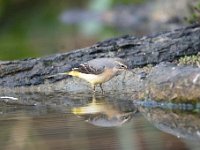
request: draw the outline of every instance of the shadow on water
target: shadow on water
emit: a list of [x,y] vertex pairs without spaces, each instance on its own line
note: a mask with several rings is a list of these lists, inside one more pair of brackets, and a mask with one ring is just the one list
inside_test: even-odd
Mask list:
[[187,104],[179,104],[150,102],[132,101],[124,97],[124,99],[117,95],[93,95],[85,93],[81,94],[73,95],[63,92],[56,92],[52,93],[16,93],[11,96],[19,98],[16,100],[12,100],[2,101],[0,108],[0,149],[10,150],[11,149],[49,149],[73,149],[71,150],[80,149],[198,149],[200,145],[200,118],[198,104],[194,105]]

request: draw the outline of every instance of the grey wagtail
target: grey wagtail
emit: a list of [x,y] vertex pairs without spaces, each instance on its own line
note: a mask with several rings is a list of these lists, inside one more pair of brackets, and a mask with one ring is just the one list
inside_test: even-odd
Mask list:
[[81,64],[76,68],[73,68],[71,71],[63,73],[58,73],[61,74],[65,74],[80,78],[85,80],[91,84],[93,89],[93,92],[95,92],[95,86],[99,84],[103,95],[104,90],[103,92],[102,83],[104,83],[108,81],[113,78],[113,77],[118,75],[123,71],[128,69],[127,65],[123,59],[119,58],[97,58]]

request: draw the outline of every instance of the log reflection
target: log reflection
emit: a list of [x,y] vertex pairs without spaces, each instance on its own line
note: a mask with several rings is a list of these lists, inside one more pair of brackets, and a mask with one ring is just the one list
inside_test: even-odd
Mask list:
[[168,133],[180,138],[191,140],[195,140],[200,141],[200,114],[198,111],[192,110],[170,109],[166,109],[158,107],[154,108],[138,107],[139,111],[144,115],[146,119],[152,123],[155,127],[166,133]]

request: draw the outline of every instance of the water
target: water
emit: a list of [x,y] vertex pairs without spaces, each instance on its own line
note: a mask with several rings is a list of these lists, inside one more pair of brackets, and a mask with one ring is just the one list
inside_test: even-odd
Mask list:
[[0,149],[9,150],[27,150],[25,149],[34,150],[56,150],[60,149],[73,150],[89,150],[91,149],[100,150],[104,149],[109,150],[113,150],[152,149],[160,149],[164,150],[171,149],[199,149],[200,134],[199,125],[199,112],[197,111],[177,109],[166,109],[158,107],[148,107],[147,105],[143,106],[127,99],[121,99],[114,95],[110,95],[100,96],[102,95],[90,96],[89,94],[71,95],[60,92],[56,92],[52,93],[33,93],[9,94],[18,98],[18,101],[13,104],[8,99],[7,104],[2,102],[0,109]]

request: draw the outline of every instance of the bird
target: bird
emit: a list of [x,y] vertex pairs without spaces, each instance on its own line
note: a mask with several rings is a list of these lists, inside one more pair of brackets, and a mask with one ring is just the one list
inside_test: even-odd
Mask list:
[[81,63],[77,68],[73,68],[71,71],[65,73],[71,76],[80,78],[85,80],[91,84],[94,94],[96,91],[96,85],[99,85],[101,89],[101,92],[104,93],[102,86],[102,84],[108,81],[114,77],[118,75],[122,72],[128,69],[128,65],[127,64],[123,59],[119,58],[96,58],[84,63]]
[[104,91],[102,85],[104,83],[110,80],[114,77],[120,74],[124,71],[128,69],[128,65],[127,64],[123,59],[115,57],[116,58],[98,58],[90,60],[84,63],[79,64],[78,67],[73,68],[69,71],[62,73],[58,73],[61,75],[69,75],[71,76],[80,78],[90,83],[92,87],[94,94],[96,91],[96,86],[99,85],[102,93],[103,95]]

